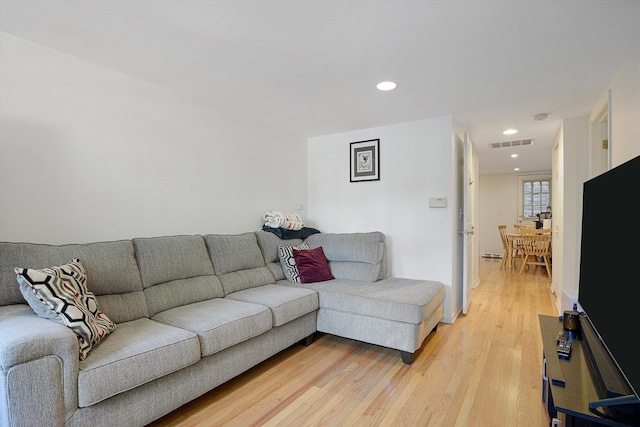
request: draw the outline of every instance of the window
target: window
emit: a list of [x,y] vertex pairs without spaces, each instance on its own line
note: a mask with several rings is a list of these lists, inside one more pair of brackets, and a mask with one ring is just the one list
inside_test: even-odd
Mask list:
[[547,206],[551,206],[551,190],[550,179],[526,179],[526,178],[521,181],[522,189],[522,213],[524,218],[537,218],[537,215],[542,212],[546,212]]

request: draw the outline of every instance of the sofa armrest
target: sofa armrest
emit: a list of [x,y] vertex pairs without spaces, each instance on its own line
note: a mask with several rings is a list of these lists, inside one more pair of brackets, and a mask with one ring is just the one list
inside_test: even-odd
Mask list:
[[0,425],[63,425],[65,421],[77,408],[77,382],[79,358],[79,348],[76,335],[64,325],[39,317],[32,312],[28,306],[16,305],[0,307]]

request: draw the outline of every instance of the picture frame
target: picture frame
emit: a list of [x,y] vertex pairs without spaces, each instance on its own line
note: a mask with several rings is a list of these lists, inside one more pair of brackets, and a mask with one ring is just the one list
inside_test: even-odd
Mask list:
[[380,179],[380,156],[379,149],[380,139],[373,139],[371,140],[359,141],[350,143],[350,182],[376,181]]

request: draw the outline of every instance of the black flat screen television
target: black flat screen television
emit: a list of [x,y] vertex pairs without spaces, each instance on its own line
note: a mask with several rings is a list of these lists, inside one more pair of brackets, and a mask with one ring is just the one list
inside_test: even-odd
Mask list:
[[583,342],[601,399],[590,403],[591,411],[634,425],[640,422],[640,354],[638,339],[640,335],[640,306],[636,297],[640,291],[640,231],[635,230],[639,192],[636,186],[640,185],[640,155],[584,183],[579,286],[578,301],[583,312],[581,319]]

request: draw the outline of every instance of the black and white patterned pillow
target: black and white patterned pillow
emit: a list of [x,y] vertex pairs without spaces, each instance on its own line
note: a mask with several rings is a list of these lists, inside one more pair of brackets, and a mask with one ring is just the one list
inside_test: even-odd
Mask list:
[[310,248],[308,244],[304,242],[296,246],[278,246],[278,253],[282,268],[284,274],[288,281],[295,283],[301,283],[299,273],[293,255],[293,249],[304,250],[309,250]]
[[77,335],[80,349],[79,359],[84,360],[91,349],[95,346],[117,327],[105,314],[100,311],[94,294],[86,288],[87,274],[77,257],[66,264],[43,269],[15,268],[21,292],[28,303],[39,316],[58,322],[67,326]]

